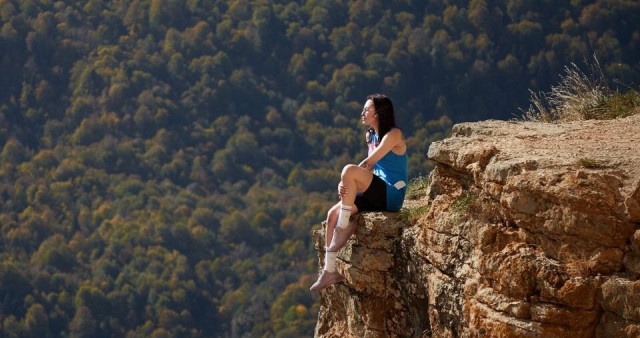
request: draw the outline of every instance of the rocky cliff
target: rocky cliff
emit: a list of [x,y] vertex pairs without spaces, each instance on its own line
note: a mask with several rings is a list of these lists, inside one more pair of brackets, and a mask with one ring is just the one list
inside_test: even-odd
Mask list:
[[[346,281],[322,291],[316,337],[639,337],[640,330],[640,114],[628,118],[606,121],[586,121],[558,124],[526,122],[489,121],[454,125],[451,137],[431,145],[427,156],[437,164],[430,175],[428,188],[423,198],[408,202],[402,213],[365,213],[353,218],[359,228],[339,254],[338,269],[346,276]],[[321,263],[324,232],[319,230],[314,238]]]

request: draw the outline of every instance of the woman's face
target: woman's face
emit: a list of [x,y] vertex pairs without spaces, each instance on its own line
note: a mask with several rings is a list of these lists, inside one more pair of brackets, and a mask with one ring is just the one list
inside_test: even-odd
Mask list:
[[375,113],[375,108],[372,100],[368,99],[365,103],[363,109],[361,113],[361,119],[363,124],[368,126],[373,127],[376,122],[377,124],[377,117]]

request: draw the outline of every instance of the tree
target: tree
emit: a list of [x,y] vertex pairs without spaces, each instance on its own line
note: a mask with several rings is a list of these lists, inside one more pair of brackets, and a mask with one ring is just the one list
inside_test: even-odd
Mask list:
[[30,336],[37,337],[43,337],[48,333],[49,329],[49,322],[47,314],[44,308],[41,304],[36,303],[31,305],[27,311],[25,318],[25,327]]
[[16,165],[28,159],[28,154],[26,150],[20,142],[17,139],[13,138],[7,141],[4,146],[0,155],[0,164],[5,165],[9,164]]
[[98,319],[110,313],[111,307],[108,301],[103,292],[99,289],[95,287],[89,286],[81,286],[78,290],[75,296],[74,301],[76,308],[79,309],[84,307],[90,310],[91,318],[94,318],[94,314]]
[[43,241],[34,255],[33,258],[34,263],[38,264],[43,267],[48,267],[51,269],[67,272],[73,269],[75,263],[75,259],[70,249],[69,249],[63,236],[59,234],[56,234]]
[[163,28],[169,26],[170,22],[171,14],[169,6],[169,0],[152,0],[149,9],[149,24],[150,28],[159,31],[163,30]]
[[93,317],[90,309],[84,306],[79,306],[77,309],[73,318],[69,324],[70,337],[77,338],[91,338],[96,336],[97,330],[97,324]]
[[252,243],[256,242],[256,235],[252,232],[247,215],[242,212],[236,210],[221,220],[220,225],[220,233],[223,239],[229,242],[238,244],[244,242]]
[[32,288],[31,283],[22,270],[17,267],[14,263],[8,262],[2,262],[0,265],[0,299],[4,299],[0,306],[0,311],[6,314],[14,314],[21,317],[24,312],[23,305],[24,297],[31,292]]
[[489,23],[490,17],[489,19],[490,14],[488,8],[486,0],[471,0],[468,5],[467,18],[476,28],[483,28]]
[[13,314],[9,316],[5,317],[2,323],[2,327],[4,335],[11,337],[20,337],[28,335],[26,329],[24,326],[20,321],[19,322]]

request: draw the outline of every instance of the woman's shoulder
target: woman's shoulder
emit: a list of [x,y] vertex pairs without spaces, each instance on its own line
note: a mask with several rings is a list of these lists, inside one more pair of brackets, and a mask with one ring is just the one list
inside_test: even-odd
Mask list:
[[394,127],[389,130],[385,136],[389,136],[389,138],[396,139],[403,139],[403,135],[402,130],[396,127]]
[[401,129],[394,127],[389,131],[385,137],[389,136],[390,140],[389,141],[393,144],[393,148],[392,149],[395,153],[400,155],[406,152],[406,144],[404,136],[401,130]]

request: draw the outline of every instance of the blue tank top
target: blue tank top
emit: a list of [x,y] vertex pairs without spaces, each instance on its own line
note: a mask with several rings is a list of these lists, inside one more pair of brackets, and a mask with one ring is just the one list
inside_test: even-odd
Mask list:
[[[408,159],[407,152],[401,155],[397,155],[393,151],[389,151],[386,155],[381,158],[373,167],[373,174],[379,177],[387,183],[387,194],[386,198],[387,202],[387,209],[390,211],[398,211],[402,207],[406,191],[406,185],[408,182]],[[378,145],[378,135],[374,134],[372,137],[371,143],[369,143],[369,155]],[[404,182],[405,186],[400,189],[396,188],[395,184],[400,181]]]

